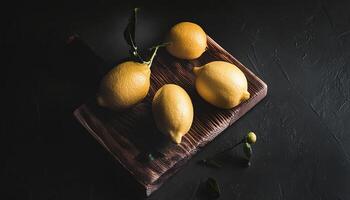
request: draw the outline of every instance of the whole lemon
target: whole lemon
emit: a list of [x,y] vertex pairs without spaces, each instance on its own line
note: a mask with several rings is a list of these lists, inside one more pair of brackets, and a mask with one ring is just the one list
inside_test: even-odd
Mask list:
[[128,61],[118,65],[108,72],[104,77],[101,82],[99,93],[97,97],[97,101],[100,106],[107,107],[114,110],[119,110],[131,107],[141,101],[147,94],[149,90],[150,84],[150,73],[151,75],[150,66],[146,63],[141,63],[132,61]]
[[183,136],[189,131],[192,124],[194,111],[193,106],[191,100],[189,96],[185,90],[179,86],[174,84],[166,84],[157,91],[153,99],[152,104],[152,109],[155,121],[158,128],[162,133],[170,137],[172,141],[178,144],[181,143],[182,136]]
[[247,80],[243,72],[239,68],[232,64],[227,62],[221,61],[214,61],[204,65],[200,67],[194,67],[193,70],[196,76],[195,85],[197,91],[202,98],[211,104],[220,108],[230,109],[236,106],[250,97],[250,93],[248,91],[248,85]]
[[167,51],[172,55],[178,58],[183,59],[189,59],[187,60],[195,59],[201,56],[206,49],[207,45],[207,38],[206,34],[202,28],[198,25],[194,23],[188,22],[182,22],[175,25],[171,28],[167,39],[169,43],[166,47]]

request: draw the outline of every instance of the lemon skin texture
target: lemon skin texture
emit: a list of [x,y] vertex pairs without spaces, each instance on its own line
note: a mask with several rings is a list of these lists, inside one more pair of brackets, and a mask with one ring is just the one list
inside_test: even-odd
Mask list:
[[192,103],[190,97],[184,89],[177,85],[173,84],[166,84],[159,89],[156,93],[153,99],[152,104],[152,109],[155,121],[158,128],[162,133],[170,137],[173,142],[179,144],[183,136],[190,130],[193,120],[194,112]]
[[225,109],[229,109],[234,107],[238,105],[245,100],[249,99],[250,95],[248,91],[248,85],[247,80],[243,72],[239,68],[232,64],[227,62],[221,61],[214,61],[200,67],[194,67],[193,70],[196,76],[195,85],[197,91],[200,96],[209,103],[217,107]]
[[173,26],[170,30],[167,39],[169,43],[166,47],[167,51],[172,55],[178,58],[190,60],[195,59],[201,56],[205,51],[207,47],[207,38],[206,34],[202,28],[198,25],[194,23],[188,22],[182,22]]
[[100,88],[97,98],[97,103],[101,106],[109,108],[113,110],[120,110],[132,107],[144,99],[148,93],[150,85],[150,76],[151,72],[149,66],[146,64],[132,61],[128,61],[118,65],[108,72],[101,81]]

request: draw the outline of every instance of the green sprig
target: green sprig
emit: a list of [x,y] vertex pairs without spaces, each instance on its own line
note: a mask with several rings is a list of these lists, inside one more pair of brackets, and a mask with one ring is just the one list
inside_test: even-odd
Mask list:
[[218,182],[213,178],[209,177],[206,181],[205,184],[206,182],[206,186],[208,193],[209,191],[209,195],[213,198],[215,198],[215,199],[220,197],[221,193],[221,192]]
[[170,43],[164,43],[154,46],[148,49],[151,51],[153,50],[153,52],[149,60],[147,61],[144,60],[140,53],[136,43],[136,28],[137,18],[137,14],[140,9],[138,8],[134,8],[132,13],[130,17],[129,18],[128,23],[124,31],[124,38],[127,43],[130,47],[129,52],[132,57],[136,58],[139,62],[147,64],[149,66],[151,66],[155,56],[156,56],[157,52],[160,47],[164,47],[168,45]]
[[144,61],[138,50],[136,43],[136,38],[135,34],[136,32],[137,14],[139,10],[139,8],[134,8],[132,13],[130,17],[129,18],[128,23],[124,31],[124,38],[128,45],[129,45],[130,49],[129,51],[132,56],[136,58],[141,62],[145,62]]
[[198,161],[198,163],[203,164],[210,167],[220,168],[222,167],[221,163],[217,161],[219,156],[227,152],[232,150],[238,146],[242,144],[243,151],[247,159],[248,165],[249,166],[251,165],[250,160],[253,154],[252,145],[256,143],[257,138],[254,132],[249,132],[244,138],[234,145],[216,153],[215,154],[204,159]]

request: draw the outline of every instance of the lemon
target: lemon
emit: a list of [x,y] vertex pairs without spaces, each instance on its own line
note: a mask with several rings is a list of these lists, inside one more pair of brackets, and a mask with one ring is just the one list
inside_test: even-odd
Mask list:
[[171,28],[167,38],[169,43],[166,48],[169,53],[174,56],[181,59],[189,59],[187,60],[195,59],[201,56],[206,49],[207,45],[207,38],[206,34],[202,28],[198,25],[194,23],[188,22],[182,22],[175,25]]
[[141,63],[132,61],[128,61],[120,64],[115,67],[107,73],[104,77],[101,82],[100,89],[99,93],[97,97],[97,103],[101,106],[109,108],[115,110],[119,110],[123,109],[128,108],[140,102],[148,93],[150,85],[150,76],[151,72],[149,64],[145,63]]
[[166,84],[159,89],[156,93],[153,99],[152,104],[152,109],[155,121],[158,128],[162,133],[170,137],[172,141],[178,144],[180,143],[183,136],[189,131],[192,124],[193,118],[193,106],[191,100],[189,96],[185,90],[179,86],[174,84]]
[[193,70],[196,76],[195,85],[197,91],[202,98],[211,104],[220,108],[228,109],[232,108],[236,106],[250,97],[250,93],[248,91],[248,85],[247,80],[243,72],[239,68],[232,64],[227,62],[221,61],[214,61],[204,65],[200,67],[194,67]]

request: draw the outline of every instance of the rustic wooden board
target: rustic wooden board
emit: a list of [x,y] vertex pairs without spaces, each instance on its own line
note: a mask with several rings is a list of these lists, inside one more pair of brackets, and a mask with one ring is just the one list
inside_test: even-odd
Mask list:
[[[114,112],[98,107],[94,101],[88,102],[74,111],[74,115],[79,121],[88,131],[131,175],[141,186],[147,196],[156,190],[170,177],[177,171],[202,147],[212,140],[264,98],[267,93],[267,85],[208,36],[208,50],[198,59],[191,61],[180,60],[171,56],[164,50],[160,51],[152,65],[151,86],[148,96],[138,105],[124,112]],[[221,60],[233,63],[241,69],[247,77],[249,90],[251,97],[249,100],[230,110],[218,109],[203,101],[194,88],[194,76],[191,70],[194,66],[199,66],[214,60]],[[157,90],[166,83],[172,83],[177,84],[185,89],[189,94],[193,102],[195,113],[194,120],[191,129],[184,137],[179,145],[172,144],[156,129],[151,110],[151,104],[152,98]],[[146,161],[142,158],[149,152],[156,152],[160,152],[162,156],[152,161]]]

